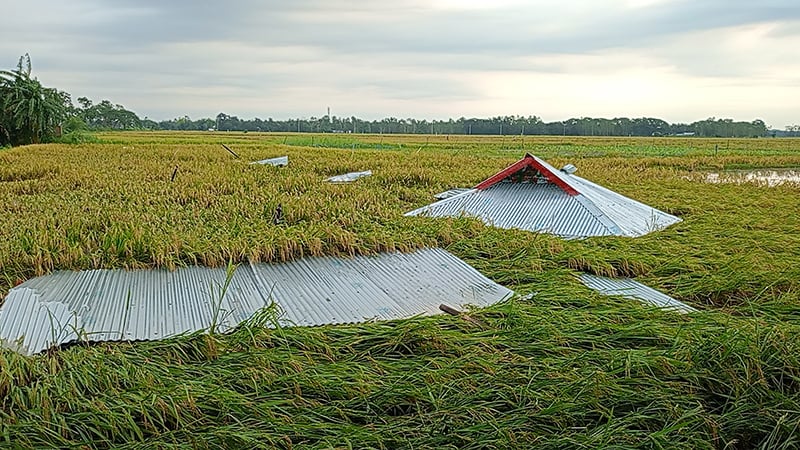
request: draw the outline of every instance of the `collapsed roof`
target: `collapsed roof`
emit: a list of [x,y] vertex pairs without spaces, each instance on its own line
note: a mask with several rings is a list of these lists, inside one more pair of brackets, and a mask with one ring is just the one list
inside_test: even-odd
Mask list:
[[486,224],[501,228],[516,229],[553,234],[567,239],[612,235],[634,237],[641,236],[681,221],[678,217],[666,213],[612,191],[575,175],[575,167],[570,165],[559,171],[538,157],[527,154],[524,158],[485,180],[470,190],[406,213],[406,216],[454,217],[466,216],[478,218]]
[[488,306],[512,295],[510,290],[491,281],[465,262],[444,250],[435,248],[419,250],[408,254],[392,253],[351,258],[312,257],[279,264],[247,264],[236,269],[226,290],[227,268],[188,267],[175,270],[116,270],[62,271],[29,280],[11,290],[0,308],[0,345],[30,356],[55,345],[76,341],[154,340],[214,327],[219,332],[229,331],[274,302],[282,313],[277,320],[284,325],[323,325],[394,319],[439,313],[439,305],[443,303],[458,307],[466,305]]

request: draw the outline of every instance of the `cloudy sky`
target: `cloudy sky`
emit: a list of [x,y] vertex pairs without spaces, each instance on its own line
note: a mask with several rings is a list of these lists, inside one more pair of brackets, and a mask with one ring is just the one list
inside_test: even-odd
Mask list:
[[151,119],[214,117],[219,111],[245,118],[277,118],[323,116],[329,106],[333,115],[369,118],[391,117],[442,118],[536,115],[549,122],[574,117],[659,117],[671,122],[690,122],[714,116],[744,120],[762,119],[775,129],[800,122],[800,5],[796,0],[381,0],[368,1],[322,0],[266,1],[114,0],[0,0],[0,68],[12,69],[21,54],[31,53],[34,75],[46,85],[95,100],[108,99]]

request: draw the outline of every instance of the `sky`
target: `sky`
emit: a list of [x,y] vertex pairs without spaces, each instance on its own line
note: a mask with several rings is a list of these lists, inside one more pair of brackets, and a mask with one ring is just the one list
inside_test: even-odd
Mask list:
[[687,123],[712,117],[751,121],[759,118],[777,130],[800,122],[800,4],[795,0],[394,0],[390,1],[300,0],[289,1],[101,0],[0,0],[0,68],[13,69],[21,55],[30,53],[34,75],[44,84],[96,102],[106,99],[153,120],[212,117],[221,112],[243,118],[282,119],[331,115],[375,119],[384,117],[440,119],[515,115],[539,117],[548,122],[575,117],[657,117],[673,123]]

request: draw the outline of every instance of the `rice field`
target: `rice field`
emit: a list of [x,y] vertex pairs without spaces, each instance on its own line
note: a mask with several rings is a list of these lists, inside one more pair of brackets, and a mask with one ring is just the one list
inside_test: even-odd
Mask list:
[[[798,448],[800,438],[800,185],[709,184],[707,173],[743,168],[800,168],[800,139],[621,138],[343,135],[145,132],[98,134],[99,143],[76,145],[36,145],[0,151],[0,295],[27,278],[62,269],[176,267],[195,264],[217,266],[246,261],[284,261],[307,255],[354,255],[441,245],[495,281],[528,296],[469,314],[485,326],[447,316],[357,326],[269,329],[270,311],[229,335],[199,334],[157,342],[80,344],[28,358],[0,349],[0,447],[186,448],[640,448]],[[575,241],[485,226],[477,220],[408,218],[402,213],[433,201],[433,194],[455,187],[471,187],[527,153],[539,155],[555,166],[576,164],[580,176],[684,219],[682,223],[638,239],[604,237]],[[702,311],[687,317],[653,310],[627,300],[601,297],[576,281],[578,270],[608,276],[632,276]],[[323,183],[328,176],[365,170],[374,174],[353,184]],[[251,165],[247,162],[288,154],[289,167]],[[235,158],[221,146],[225,143],[242,158]],[[275,223],[275,210],[280,206],[283,219]]]

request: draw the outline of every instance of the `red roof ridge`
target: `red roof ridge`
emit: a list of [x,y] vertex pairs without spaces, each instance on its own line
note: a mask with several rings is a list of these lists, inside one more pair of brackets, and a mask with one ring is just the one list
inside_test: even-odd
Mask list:
[[556,185],[566,192],[570,196],[580,195],[579,192],[569,184],[561,177],[548,167],[542,163],[539,159],[527,152],[526,155],[520,160],[511,165],[480,183],[475,188],[479,190],[485,190],[510,176],[528,167],[533,168],[543,175],[548,181]]

